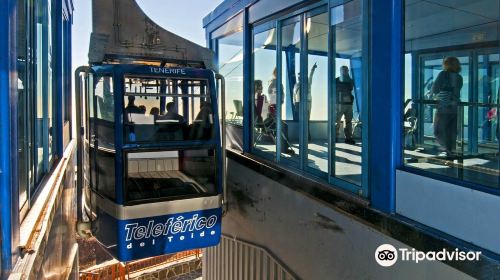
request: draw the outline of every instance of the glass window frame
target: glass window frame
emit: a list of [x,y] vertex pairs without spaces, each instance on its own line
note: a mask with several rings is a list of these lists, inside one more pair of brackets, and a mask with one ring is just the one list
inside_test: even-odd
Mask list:
[[[18,114],[22,114],[23,118],[22,122],[18,122],[18,134],[22,129],[24,138],[19,144],[19,148],[25,151],[23,156],[20,156],[18,163],[19,177],[19,186],[20,190],[19,195],[19,202],[20,220],[24,218],[32,204],[31,202],[35,183],[35,152],[34,148],[35,130],[34,121],[36,118],[34,111],[34,97],[36,72],[36,65],[34,64],[35,52],[34,46],[35,38],[34,28],[36,23],[34,14],[36,7],[33,2],[24,0],[25,1],[18,1],[17,9],[23,9],[24,16],[23,21],[19,23],[20,17],[17,18],[17,26],[24,23],[24,36],[18,36],[16,44],[21,44],[21,46],[17,45],[17,48],[23,48],[25,53],[24,64],[22,67],[24,72],[24,79],[18,78],[22,83],[24,90],[24,103],[22,108],[18,106]],[[21,189],[25,189],[26,196],[22,197]],[[22,38],[26,39],[20,40]]]
[[[58,17],[63,15],[58,13],[56,0],[43,0],[39,2],[29,1],[18,1],[17,9],[23,9],[24,38],[17,42],[17,48],[24,48],[25,56],[23,85],[25,98],[22,108],[18,106],[18,114],[24,114],[24,121],[18,124],[18,131],[24,130],[24,139],[22,145],[26,152],[19,163],[24,165],[24,170],[19,169],[19,184],[26,183],[26,196],[22,198],[19,192],[20,200],[19,207],[20,219],[23,220],[41,191],[40,186],[45,184],[59,158],[57,148],[58,141],[62,141],[62,135],[59,135],[58,129],[60,125],[58,100],[63,97],[58,95],[57,85],[60,81],[57,76],[59,61],[65,61],[67,74],[70,77],[70,61],[66,61],[70,56],[69,42],[57,40]],[[40,167],[38,163],[38,147],[43,150]],[[71,83],[67,83],[67,91],[71,92]],[[72,23],[65,17],[69,29]],[[39,120],[36,112],[41,110],[41,117]],[[40,139],[40,146],[36,141]],[[41,127],[36,128],[39,122]],[[58,44],[63,44],[59,49]],[[65,58],[60,57],[65,54]]]
[[[255,103],[255,83],[254,85],[255,77],[255,61],[254,57],[253,52],[255,45],[255,36],[261,33],[274,29],[276,34],[275,51],[275,66],[277,70],[277,54],[278,50],[277,39],[278,35],[277,22],[275,21],[270,21],[265,23],[253,26],[252,26],[251,30],[251,34],[252,38],[250,43],[252,51],[251,54],[250,88],[250,92],[252,95],[251,101]],[[255,123],[255,106],[250,106],[251,110],[251,120],[248,122],[251,126],[250,135],[249,135],[251,139],[250,152],[254,154],[258,155],[263,158],[276,162],[277,160],[276,154],[277,150],[277,143],[275,143],[275,150],[271,153],[266,152],[259,149],[255,146],[255,133],[254,129]],[[265,96],[266,89],[267,90],[263,83],[263,92]]]
[[[220,52],[221,50],[220,45],[220,41],[231,36],[235,35],[239,33],[241,37],[242,44],[241,46],[242,56],[245,50],[244,41],[244,33],[243,26],[237,25],[230,30],[224,33],[218,32],[216,31],[227,26],[224,25],[212,33],[212,36],[215,36],[217,33],[217,37],[213,37],[211,40],[215,54],[215,60],[219,69],[220,61]],[[229,125],[241,127],[245,124],[245,117],[242,113],[241,120],[241,124],[232,123],[230,119],[226,119],[226,127],[229,123]],[[241,97],[241,101],[244,102],[245,90],[243,86],[244,81],[241,81],[242,86]],[[229,101],[229,96],[226,88],[226,111],[229,103],[231,107],[233,105]],[[243,74],[244,76],[244,72],[243,59],[241,64]],[[226,87],[228,83],[226,79]],[[226,117],[225,115],[219,117]]]
[[[327,87],[326,91],[327,97],[327,125],[328,129],[327,133],[328,137],[327,142],[327,172],[312,167],[308,165],[309,153],[309,140],[305,140],[309,138],[309,126],[310,120],[303,119],[303,127],[302,136],[304,144],[301,151],[303,162],[303,169],[307,172],[324,179],[328,180],[334,174],[331,174],[332,149],[334,137],[331,136],[333,132],[331,129],[334,115],[331,115],[333,104],[332,92],[330,76],[333,61],[330,56],[331,46],[331,26],[330,22],[331,14],[329,6],[327,5],[316,8],[305,13],[304,18],[304,28],[307,28],[307,19],[326,13],[328,17],[327,51],[327,70],[326,74],[327,78]],[[302,61],[303,63],[301,71],[303,73],[307,73],[307,75],[303,75],[301,83],[303,85],[302,90],[303,92],[307,92],[310,85],[308,77],[311,67],[309,59],[309,36],[304,34],[304,41],[303,45],[306,52]],[[305,116],[307,109],[302,106],[302,116]],[[306,104],[307,101],[304,97],[301,103]],[[305,97],[306,93],[301,95]],[[320,75],[318,72],[316,76]]]
[[[34,66],[33,71],[34,75],[33,92],[34,116],[35,120],[33,133],[35,141],[34,144],[35,150],[39,148],[36,143],[36,138],[41,137],[43,151],[41,169],[38,165],[38,152],[34,151],[34,172],[35,182],[30,191],[33,198],[38,190],[38,186],[43,183],[47,174],[49,174],[56,160],[57,122],[56,111],[57,106],[55,101],[56,93],[54,89],[55,80],[53,75],[55,62],[58,58],[54,47],[57,41],[54,31],[56,25],[54,21],[56,10],[53,0],[44,0],[41,2],[33,4],[33,39],[33,62]],[[38,113],[37,98],[41,98],[42,112],[42,127],[41,131],[36,130],[37,123],[36,119]],[[37,24],[41,24],[40,28],[41,32],[39,34]],[[41,43],[40,47],[37,43]],[[42,11],[38,10],[39,7]],[[41,68],[39,69],[39,63]]]
[[[363,32],[362,39],[362,55],[363,59],[362,72],[362,87],[364,88],[361,98],[363,99],[361,120],[365,125],[362,126],[362,141],[361,186],[346,181],[334,176],[332,168],[334,137],[332,137],[332,125],[334,126],[336,110],[336,103],[335,99],[331,97],[334,92],[335,66],[333,54],[332,31],[331,18],[332,8],[353,1],[325,1],[302,8],[284,16],[273,19],[269,21],[260,21],[252,26],[252,39],[251,48],[253,48],[253,37],[258,33],[275,27],[277,36],[277,48],[276,61],[278,81],[277,84],[282,84],[282,62],[281,34],[282,26],[295,18],[300,18],[301,24],[301,29],[305,28],[305,20],[309,14],[312,16],[324,12],[328,13],[329,21],[328,48],[328,95],[329,111],[331,115],[328,118],[329,140],[328,155],[328,175],[308,167],[306,163],[307,159],[306,154],[308,148],[304,145],[300,145],[300,164],[299,168],[290,165],[287,159],[283,159],[278,151],[281,151],[281,141],[277,141],[276,150],[274,155],[251,148],[250,152],[258,156],[272,161],[287,168],[296,169],[307,174],[324,179],[331,185],[351,192],[365,198],[369,198],[369,161],[368,156],[369,146],[369,106],[370,102],[369,97],[371,90],[369,86],[369,69],[370,57],[369,48],[370,32]],[[370,23],[369,6],[369,0],[360,0],[362,5],[361,9],[363,30],[369,30]],[[303,31],[301,33],[301,72],[307,73],[307,59],[304,46],[307,46],[305,35]],[[282,106],[278,102],[277,106],[278,110],[277,114],[280,118],[277,125],[277,135],[281,135],[282,127],[281,122],[281,114]],[[300,142],[303,143],[304,136],[307,130],[307,125],[301,124],[301,138]],[[253,73],[254,69],[252,64],[251,73],[251,88],[250,92],[253,93]],[[301,77],[302,88],[307,86],[307,77]],[[282,90],[278,89],[277,101],[282,98]],[[253,130],[250,136],[251,141],[253,138]]]

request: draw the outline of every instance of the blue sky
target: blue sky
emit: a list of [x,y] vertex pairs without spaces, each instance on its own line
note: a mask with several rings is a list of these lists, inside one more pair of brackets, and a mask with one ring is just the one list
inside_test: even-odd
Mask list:
[[[204,30],[202,26],[202,19],[218,5],[223,1],[221,0],[136,0],[147,15],[158,24],[168,30],[203,46],[206,46]],[[91,30],[92,29],[91,0],[74,0],[75,7],[73,29],[73,70],[77,67],[88,63],[88,49]]]

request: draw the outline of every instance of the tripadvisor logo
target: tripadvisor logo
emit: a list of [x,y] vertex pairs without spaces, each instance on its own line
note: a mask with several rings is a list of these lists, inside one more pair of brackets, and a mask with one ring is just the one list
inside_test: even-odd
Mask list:
[[392,244],[382,244],[375,251],[375,259],[378,264],[385,267],[389,267],[395,264],[398,260],[403,261],[408,261],[416,263],[424,261],[478,261],[482,252],[479,251],[471,251],[467,252],[456,249],[452,251],[445,249],[438,251],[431,251],[425,252],[414,249],[402,248],[396,249]]
[[392,266],[393,265],[397,262],[398,258],[398,254],[397,249],[393,246],[389,244],[383,244],[378,247],[375,252],[375,259],[379,265],[386,267]]

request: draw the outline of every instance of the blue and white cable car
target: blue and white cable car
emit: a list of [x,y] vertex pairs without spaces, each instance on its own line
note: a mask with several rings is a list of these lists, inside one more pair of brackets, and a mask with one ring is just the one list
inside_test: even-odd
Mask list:
[[81,191],[83,215],[90,221],[92,234],[119,261],[128,261],[186,250],[217,245],[220,241],[222,209],[225,180],[224,148],[219,121],[217,98],[217,78],[224,85],[223,78],[210,70],[186,68],[170,68],[153,66],[116,64],[79,68],[76,73],[77,94],[81,95],[79,121],[82,125],[81,131],[79,160],[81,172]]

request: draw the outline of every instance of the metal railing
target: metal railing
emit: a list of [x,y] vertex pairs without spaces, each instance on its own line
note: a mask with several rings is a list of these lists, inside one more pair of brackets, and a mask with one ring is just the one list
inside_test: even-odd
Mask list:
[[130,279],[131,275],[140,273],[142,271],[158,268],[167,264],[185,260],[192,257],[195,259],[200,259],[202,254],[202,250],[197,249],[166,255],[143,259],[136,261],[125,263],[118,262],[92,270],[88,270],[84,272],[80,272],[80,280],[121,280]]
[[297,276],[266,248],[244,241],[222,235],[220,245],[205,249],[203,255],[203,280],[222,280],[245,279],[266,280],[270,279],[283,280],[292,280],[299,279]]

